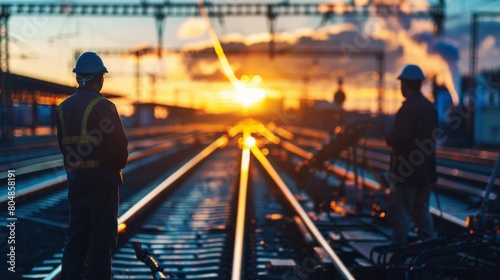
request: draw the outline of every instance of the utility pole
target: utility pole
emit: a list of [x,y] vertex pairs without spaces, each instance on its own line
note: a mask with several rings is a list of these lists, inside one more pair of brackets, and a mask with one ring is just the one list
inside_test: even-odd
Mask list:
[[470,89],[466,92],[469,98],[470,99],[474,93],[475,89],[475,78],[478,73],[478,45],[479,19],[484,17],[495,18],[500,18],[500,12],[490,11],[492,12],[488,12],[474,12],[471,17],[471,31],[470,29],[471,37],[471,44],[469,57],[469,73],[470,77],[469,85]]
[[11,98],[9,62],[9,45],[8,26],[8,22],[10,15],[6,7],[2,7],[0,11],[0,115],[1,137],[3,141],[10,139],[13,135],[12,101]]

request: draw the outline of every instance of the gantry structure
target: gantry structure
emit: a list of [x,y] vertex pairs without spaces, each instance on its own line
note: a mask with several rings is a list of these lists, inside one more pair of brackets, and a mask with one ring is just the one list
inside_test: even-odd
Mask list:
[[496,11],[481,11],[479,12],[473,12],[471,16],[471,32],[470,30],[471,36],[469,54],[469,89],[466,94],[470,96],[475,89],[475,78],[478,73],[478,37],[480,20],[483,18],[500,18],[500,12]]
[[[162,49],[163,35],[165,20],[170,17],[201,17],[200,6],[197,2],[187,3],[178,3],[167,0],[162,3],[146,3],[148,2],[122,4],[116,3],[25,3],[17,1],[12,3],[4,3],[0,5],[0,87],[2,98],[0,98],[0,118],[2,138],[9,138],[12,134],[12,129],[8,126],[11,122],[12,101],[10,95],[9,82],[5,73],[9,73],[9,44],[8,21],[11,16],[43,15],[52,16],[89,16],[112,17],[151,17],[155,19],[158,44],[157,50]],[[271,39],[269,43],[269,55],[272,59],[275,53],[274,38],[277,17],[287,16],[318,16],[326,20],[336,17],[353,16],[359,16],[363,17],[375,15],[387,18],[405,15],[432,18],[436,27],[436,34],[443,33],[444,7],[444,0],[442,0],[423,9],[412,6],[410,2],[402,0],[396,5],[379,4],[376,0],[363,1],[362,5],[355,0],[338,3],[291,3],[287,1],[268,3],[220,3],[204,2],[203,5],[209,17],[215,17],[222,18],[227,17],[262,16],[267,18]],[[160,50],[157,55],[162,55]]]

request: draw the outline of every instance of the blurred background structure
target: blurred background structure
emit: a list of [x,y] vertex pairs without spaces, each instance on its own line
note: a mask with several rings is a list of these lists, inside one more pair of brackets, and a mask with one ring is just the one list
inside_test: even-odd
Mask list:
[[[123,172],[126,183],[120,187],[119,240],[113,255],[113,279],[150,279],[153,275],[174,279],[494,279],[500,272],[500,19],[500,1],[494,0],[233,0],[106,0],[0,1],[0,209],[0,262],[16,266],[16,272],[0,270],[0,279],[59,279],[61,252],[67,228],[68,210],[65,167],[56,138],[54,114],[58,105],[75,91],[77,84],[72,70],[81,52],[97,51],[108,70],[101,93],[116,104],[129,140],[129,160]],[[383,139],[404,99],[397,76],[405,64],[418,64],[427,76],[421,91],[438,110],[440,141],[436,150],[438,179],[431,195],[429,209],[440,237],[434,240],[420,240],[413,223],[408,230],[411,244],[398,247],[387,246],[391,235],[387,202],[392,190],[388,174],[392,153]],[[411,152],[418,158],[428,147]],[[15,248],[8,242],[15,237]],[[16,222],[15,230],[6,226]]]
[[[495,145],[499,130],[493,121],[499,105],[498,60],[499,44],[497,3],[493,1],[382,1],[378,0],[277,2],[259,1],[255,3],[212,1],[205,3],[206,18],[202,16],[197,2],[181,1],[112,1],[105,3],[76,1],[42,1],[2,3],[0,18],[0,51],[2,96],[1,111],[2,140],[18,135],[51,133],[51,111],[77,85],[70,70],[78,54],[87,50],[94,50],[103,56],[110,70],[104,91],[115,97],[126,125],[137,126],[148,113],[139,113],[140,103],[159,104],[157,112],[168,110],[169,106],[191,108],[196,115],[238,113],[244,111],[267,118],[276,114],[298,116],[294,121],[313,126],[318,123],[300,116],[323,115],[327,119],[337,79],[342,79],[346,100],[343,108],[350,113],[376,115],[384,127],[402,102],[394,76],[405,63],[418,63],[429,78],[424,92],[439,108],[443,126],[451,127],[449,145]],[[216,35],[237,80],[247,88],[256,88],[260,92],[247,94],[233,88],[206,35],[211,31]],[[281,101],[280,112],[271,112],[275,108],[266,104]],[[458,116],[464,120],[458,125],[451,122]],[[167,119],[165,112],[156,114]]]

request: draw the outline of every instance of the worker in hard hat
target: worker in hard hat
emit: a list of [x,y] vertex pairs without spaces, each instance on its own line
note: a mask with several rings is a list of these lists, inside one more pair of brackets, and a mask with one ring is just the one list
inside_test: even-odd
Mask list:
[[437,111],[431,102],[424,97],[421,91],[421,84],[426,79],[419,66],[410,64],[404,67],[398,77],[400,81],[402,95],[406,99],[396,115],[392,130],[385,137],[387,143],[392,149],[389,177],[391,184],[391,193],[389,213],[393,230],[391,242],[395,245],[407,244],[411,218],[414,222],[420,239],[426,240],[434,237],[434,228],[432,218],[429,212],[429,205],[431,186],[437,181],[436,168],[436,138],[439,137]]
[[62,280],[80,280],[85,261],[87,262],[87,279],[111,279],[111,251],[116,244],[117,234],[117,222],[119,199],[119,186],[123,184],[122,171],[127,162],[128,154],[127,146],[128,141],[115,105],[100,94],[104,79],[104,74],[108,72],[100,57],[95,52],[85,52],[79,57],[73,70],[79,86],[75,93],[62,102],[58,107],[56,119],[58,143],[62,153],[67,174],[68,197],[70,208],[70,220],[64,248],[62,263]]

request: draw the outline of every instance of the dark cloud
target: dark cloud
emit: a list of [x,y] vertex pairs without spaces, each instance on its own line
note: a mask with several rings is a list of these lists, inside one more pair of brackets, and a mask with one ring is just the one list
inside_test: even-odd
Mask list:
[[[221,43],[231,64],[236,66],[235,73],[237,77],[246,74],[258,74],[267,79],[285,79],[308,75],[325,75],[343,68],[346,73],[370,71],[376,71],[375,63],[367,63],[367,61],[375,61],[374,57],[359,56],[367,51],[379,51],[385,49],[385,42],[371,38],[358,31],[347,31],[337,34],[329,34],[321,40],[316,40],[310,35],[297,38],[296,43],[276,42],[274,59],[269,58],[269,42],[260,42],[249,46],[242,43],[233,42],[229,43]],[[219,71],[205,75],[200,67],[209,61],[215,61],[216,57],[208,46],[204,51],[212,54],[201,60],[187,56],[185,61],[193,79],[212,80],[221,80],[225,79],[224,75]],[[341,56],[319,55],[315,53],[327,52],[333,50],[342,52]],[[392,53],[401,54],[401,49],[395,49]],[[395,68],[390,64],[389,69]]]
[[[249,46],[241,42],[221,43],[228,54],[229,61],[233,66],[237,77],[246,74],[260,74],[265,80],[280,79],[296,79],[308,76],[313,79],[330,78],[334,79],[341,71],[347,75],[355,74],[361,76],[368,72],[377,71],[376,59],[370,57],[358,58],[358,54],[368,51],[376,51],[385,50],[385,71],[396,74],[401,68],[401,59],[406,55],[405,46],[401,45],[395,35],[388,36],[386,41],[367,36],[361,30],[346,30],[339,33],[329,34],[319,40],[312,34],[302,36],[293,43],[283,42],[277,42],[275,46],[276,54],[275,59],[270,59],[268,54],[269,46],[268,42],[260,42]],[[460,57],[460,53],[469,49],[470,43],[470,26],[466,23],[447,29],[444,37],[437,37],[431,32],[421,32],[413,35],[408,38],[423,46],[429,54],[439,55],[447,63],[454,82],[465,69],[459,69],[459,62],[467,58]],[[192,78],[202,80],[216,80],[221,81],[226,79],[220,70],[206,75],[200,68],[208,61],[217,62],[214,55],[201,60],[187,58],[186,61]],[[500,22],[486,21],[480,23],[479,42],[483,41],[487,36],[493,36],[496,40],[496,48],[500,48]],[[343,51],[344,55],[337,57],[314,55],[318,52],[325,50],[338,50]],[[498,57],[487,59],[491,63],[500,64]],[[398,34],[397,26],[389,26],[394,34]],[[303,56],[293,55],[294,52],[302,52]],[[404,18],[402,22],[409,23],[408,19]],[[420,57],[416,59],[431,59]],[[231,54],[235,52],[239,55]],[[435,75],[440,73],[430,73]],[[360,24],[356,26],[364,26]]]
[[432,54],[437,54],[444,58],[446,62],[451,62],[456,63],[460,57],[459,53],[460,53],[458,46],[449,40],[441,37],[437,37],[433,34],[429,32],[424,32],[413,35],[412,37],[415,41],[421,43],[425,43],[427,47],[428,52]]

